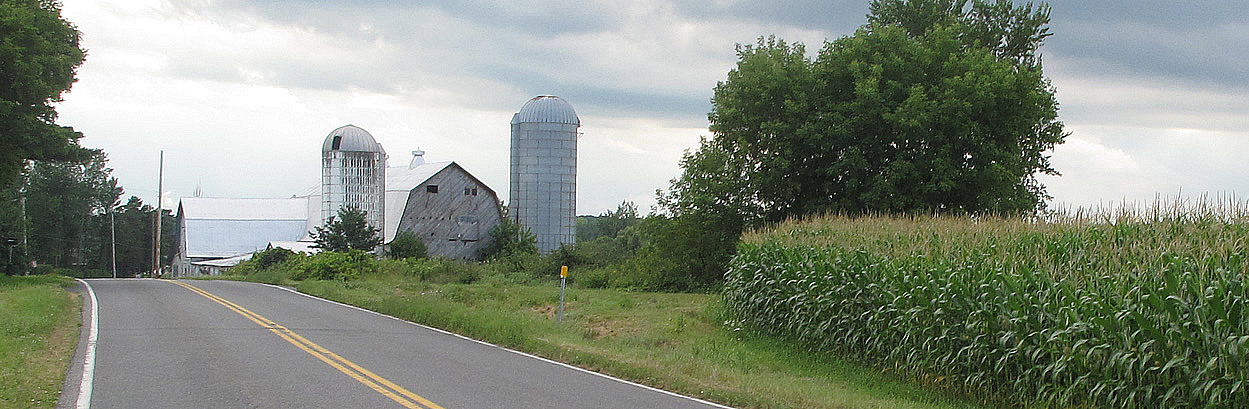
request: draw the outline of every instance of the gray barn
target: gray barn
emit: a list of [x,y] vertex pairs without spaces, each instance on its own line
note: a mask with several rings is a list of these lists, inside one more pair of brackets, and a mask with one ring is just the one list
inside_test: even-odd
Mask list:
[[425,243],[429,255],[464,260],[474,259],[482,249],[489,245],[489,231],[502,221],[500,203],[495,192],[454,162],[437,162],[433,163],[413,163],[404,174],[402,169],[392,168],[388,170],[387,196],[393,200],[402,197],[403,203],[391,202],[388,207],[398,203],[402,211],[397,224],[396,233],[411,232]]

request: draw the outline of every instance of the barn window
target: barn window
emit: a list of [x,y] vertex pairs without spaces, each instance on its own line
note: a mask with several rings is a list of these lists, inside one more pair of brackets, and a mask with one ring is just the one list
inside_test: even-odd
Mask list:
[[478,194],[478,189],[476,188],[472,188],[471,191],[471,195],[473,196],[477,196]]
[[467,187],[465,188],[464,189],[464,195],[466,195],[466,196],[471,194],[471,189]]
[[438,193],[438,185],[431,184],[426,186],[427,193]]
[[332,150],[339,150],[341,146],[341,144],[342,136],[335,136],[332,141]]

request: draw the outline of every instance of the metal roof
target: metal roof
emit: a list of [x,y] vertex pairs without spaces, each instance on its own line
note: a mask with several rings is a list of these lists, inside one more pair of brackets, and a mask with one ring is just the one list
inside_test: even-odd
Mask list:
[[557,96],[544,95],[531,98],[513,117],[511,123],[516,124],[529,122],[570,124],[580,126],[579,118],[571,105],[561,98]]
[[307,212],[306,199],[292,198],[213,198],[192,197],[181,199],[179,212],[185,219],[250,220],[307,220]]
[[185,246],[185,256],[192,258],[206,258],[227,257],[264,249],[270,241],[295,241],[306,235],[307,209],[307,196],[281,199],[188,198],[182,198],[178,211],[181,233],[180,244]]
[[317,243],[309,241],[270,241],[267,246],[267,248],[281,248],[296,252],[301,252],[311,254],[319,253],[322,249],[313,247]]
[[[354,125],[349,124],[337,128],[328,134],[323,144],[322,151],[327,152],[333,150],[359,152],[372,152],[385,153],[383,147],[374,138],[370,133],[361,128]],[[334,141],[336,137],[340,139],[336,150],[334,145]]]

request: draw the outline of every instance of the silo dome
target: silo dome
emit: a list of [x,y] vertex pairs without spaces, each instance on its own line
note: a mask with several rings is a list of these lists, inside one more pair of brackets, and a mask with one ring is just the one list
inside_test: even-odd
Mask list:
[[556,123],[576,125],[580,126],[580,121],[573,107],[568,102],[557,96],[543,95],[531,98],[513,117],[511,124],[526,123]]
[[360,152],[372,152],[385,154],[385,150],[381,146],[368,131],[354,125],[348,124],[335,129],[327,135],[322,148],[323,152],[335,151]]

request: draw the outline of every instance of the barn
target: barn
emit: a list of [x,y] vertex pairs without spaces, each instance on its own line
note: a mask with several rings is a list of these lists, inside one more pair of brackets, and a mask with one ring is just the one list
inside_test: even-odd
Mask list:
[[222,268],[232,266],[254,251],[265,249],[271,241],[296,241],[306,237],[308,217],[307,206],[307,196],[278,199],[219,198],[190,197],[181,199],[176,214],[175,241],[176,247],[173,259],[172,273],[176,276],[193,276],[217,273]]
[[[502,210],[497,193],[454,161],[424,162],[424,151],[415,151],[409,165],[385,168],[384,215],[382,225],[383,243],[390,243],[400,232],[410,232],[425,243],[430,256],[461,260],[475,259],[480,251],[489,245],[489,231],[502,222]],[[318,185],[290,198],[267,199],[211,198],[194,197],[181,199],[176,216],[177,247],[172,268],[174,276],[194,276],[218,273],[248,258],[251,253],[271,246],[307,249],[311,231],[322,224],[322,187]]]

